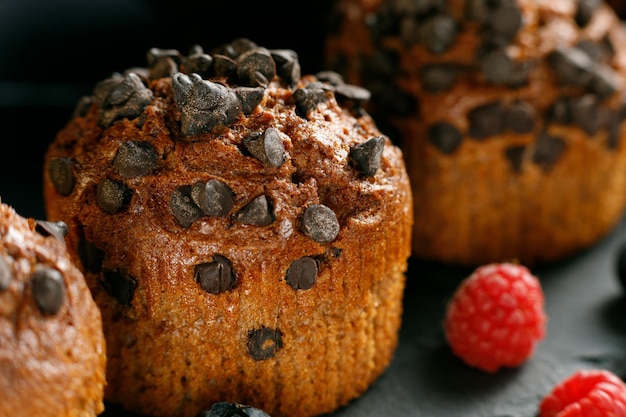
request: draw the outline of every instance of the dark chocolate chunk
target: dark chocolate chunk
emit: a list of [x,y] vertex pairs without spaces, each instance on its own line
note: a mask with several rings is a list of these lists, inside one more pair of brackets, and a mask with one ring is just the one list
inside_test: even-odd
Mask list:
[[194,417],[271,417],[261,409],[237,403],[223,402],[216,402],[208,409],[203,411]]
[[558,160],[565,149],[565,142],[561,137],[551,136],[544,132],[539,135],[539,136],[535,144],[535,148],[532,157],[532,161],[540,166],[545,170],[549,170]]
[[354,146],[350,149],[350,158],[359,171],[360,171],[366,176],[374,176],[381,165],[381,160],[384,149],[385,141],[384,136],[376,136]]
[[494,102],[478,106],[471,110],[468,115],[470,124],[469,132],[471,137],[478,139],[483,139],[497,134],[502,131],[504,123],[504,108],[500,102]]
[[491,51],[490,51],[480,57],[479,66],[481,71],[487,80],[496,84],[506,84],[515,72],[515,63],[503,49],[496,49]]
[[103,272],[103,279],[102,284],[107,293],[115,298],[118,302],[120,304],[124,306],[129,306],[131,305],[135,290],[137,286],[137,282],[135,278],[125,275],[118,271],[112,270],[108,270]]
[[214,255],[212,262],[204,263],[196,265],[194,271],[194,278],[206,292],[216,295],[234,289],[237,284],[237,280],[232,268],[230,261],[225,257],[220,255]]
[[191,196],[196,205],[202,210],[205,215],[217,217],[222,217],[227,215],[232,208],[234,203],[234,199],[232,191],[226,184],[213,178],[205,183],[201,182],[194,184],[191,190]]
[[320,204],[312,204],[305,209],[300,225],[302,231],[310,238],[317,242],[323,243],[330,242],[336,239],[340,229],[339,223],[335,213],[327,206]]
[[327,101],[326,93],[324,89],[320,88],[299,88],[294,92],[293,96],[295,100],[296,110],[296,114],[301,117],[304,118],[312,111],[316,109],[319,104]]
[[276,128],[268,128],[263,133],[255,132],[246,136],[243,140],[244,145],[250,154],[264,164],[277,168],[281,166],[284,162],[286,157],[285,150],[280,133]]
[[594,135],[601,127],[602,119],[601,121],[599,103],[597,97],[591,94],[586,94],[582,96],[570,99],[570,111],[571,121],[581,127],[588,135]]
[[521,11],[515,2],[503,2],[492,10],[489,14],[489,18],[488,25],[492,32],[503,37],[508,40],[513,39],[523,24],[523,19]]
[[36,303],[41,312],[45,314],[56,314],[64,304],[66,297],[65,281],[61,273],[57,270],[50,267],[40,266],[36,268],[31,277],[32,292]]
[[286,274],[286,282],[295,290],[299,289],[304,290],[310,289],[315,284],[319,268],[318,267],[318,263],[313,257],[303,257],[292,262],[289,267]]
[[36,220],[35,231],[44,236],[52,236],[61,242],[65,243],[65,237],[69,232],[69,227],[65,222],[61,221],[54,221]]
[[170,59],[177,63],[181,61],[181,54],[178,50],[174,49],[150,48],[146,55],[146,60],[149,68],[157,64],[160,59],[166,58]]
[[71,159],[65,158],[54,158],[50,160],[48,168],[48,174],[51,181],[56,190],[62,195],[67,196],[72,192],[75,182],[75,178],[73,172]]
[[487,21],[489,17],[490,13],[490,8],[487,0],[467,0],[466,2],[465,13],[468,19],[476,22],[483,23]]
[[601,98],[607,98],[617,91],[619,87],[619,77],[615,71],[608,66],[602,65],[598,65],[594,70],[589,85],[590,91],[596,94]]
[[141,176],[149,173],[158,167],[157,160],[157,153],[153,146],[149,142],[141,141],[127,141],[120,144],[113,161],[113,166],[122,177],[127,178],[132,178]]
[[224,77],[228,83],[234,83],[237,79],[237,68],[238,64],[234,59],[225,55],[217,54],[213,56],[213,71],[216,77]]
[[276,75],[276,65],[269,50],[262,47],[259,47],[249,50],[241,54],[237,59],[238,65],[237,69],[238,79],[241,84],[248,86],[267,86],[273,80]]
[[238,87],[233,90],[241,102],[242,109],[243,115],[250,115],[262,100],[264,96],[265,89],[262,87]]
[[343,83],[335,86],[335,94],[340,98],[344,98],[355,101],[360,103],[367,102],[371,97],[370,91],[365,88],[356,85]]
[[560,47],[555,49],[548,57],[550,64],[562,83],[582,87],[586,87],[592,78],[595,64],[585,52],[575,47],[565,48]]
[[521,167],[526,147],[523,145],[515,145],[505,148],[505,156],[509,161],[514,172],[518,173],[521,172]]
[[77,252],[80,260],[83,267],[87,272],[96,273],[100,272],[105,253],[104,251],[97,247],[91,242],[86,239],[87,238],[82,237],[79,242],[77,246]]
[[260,327],[260,328],[249,331],[248,336],[247,348],[250,356],[257,361],[269,359],[275,356],[277,350],[283,347],[282,336],[282,332],[278,329],[273,329],[265,327]]
[[259,226],[266,226],[272,223],[275,219],[269,199],[264,195],[260,195],[251,201],[237,213],[236,220],[242,223]]
[[528,133],[534,130],[535,125],[536,111],[534,107],[530,103],[522,101],[518,101],[511,104],[506,110],[504,123],[505,127],[516,133]]
[[548,111],[548,118],[550,122],[558,124],[569,124],[571,121],[570,101],[571,101],[569,97],[558,97],[555,101],[550,107]]
[[108,214],[114,214],[126,207],[130,201],[132,194],[132,189],[120,182],[105,178],[98,183],[96,190],[97,200],[98,204],[103,211]]
[[191,195],[191,186],[181,186],[174,190],[171,195],[169,204],[170,210],[181,227],[188,228],[197,220],[203,216],[203,212],[194,202]]
[[605,42],[599,41],[598,42],[587,39],[583,39],[576,44],[576,48],[577,48],[585,52],[591,59],[593,61],[597,63],[603,63],[607,61],[611,56],[613,52],[610,45]]
[[152,80],[171,77],[178,72],[178,64],[172,59],[168,57],[160,57],[149,69],[148,78]]
[[320,81],[328,83],[335,87],[339,85],[345,84],[344,78],[340,73],[330,70],[320,71],[320,72],[316,73],[316,78]]
[[109,89],[101,91],[102,94],[96,94],[96,98],[99,98],[100,111],[99,116],[99,123],[104,127],[108,127],[116,120],[122,118],[133,118],[139,116],[148,105],[152,102],[153,94],[151,90],[143,84],[140,77],[136,73],[130,72],[125,77],[113,78],[113,81],[106,85]]
[[578,0],[578,7],[576,11],[575,19],[577,23],[581,28],[587,25],[593,16],[595,11],[603,2],[602,0]]
[[297,53],[295,51],[288,49],[272,49],[270,53],[276,64],[278,76],[289,86],[295,86],[301,77],[301,67],[299,62]]
[[453,124],[446,122],[438,122],[429,127],[428,134],[429,141],[443,153],[446,154],[451,154],[459,147],[462,141],[462,134]]
[[456,81],[457,77],[457,70],[454,66],[445,64],[430,64],[423,67],[421,71],[421,77],[424,90],[431,92],[437,92],[444,91],[452,87]]
[[198,74],[187,75],[182,73],[177,73],[173,78],[172,87],[174,91],[174,97],[176,104],[181,111],[181,130],[184,135],[195,135],[210,131],[217,127],[230,126],[242,113],[242,104],[233,90],[221,84],[203,80]]
[[13,276],[10,265],[4,256],[0,254],[0,291],[4,291],[8,289],[13,278]]
[[203,78],[208,77],[211,73],[213,62],[213,58],[210,54],[205,54],[201,46],[195,44],[190,50],[190,54],[182,59],[182,64],[183,72],[187,74],[195,73],[199,74]]
[[445,14],[438,14],[423,22],[418,28],[419,32],[418,36],[420,43],[426,46],[427,49],[436,54],[440,54],[448,50],[453,45],[456,40],[457,34],[457,26],[453,17]]

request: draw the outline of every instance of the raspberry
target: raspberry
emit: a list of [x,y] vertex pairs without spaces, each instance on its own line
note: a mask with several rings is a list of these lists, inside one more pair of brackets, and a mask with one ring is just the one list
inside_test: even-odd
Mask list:
[[626,417],[626,384],[618,377],[610,371],[594,369],[596,370],[579,370],[555,386],[550,394],[544,397],[539,407],[540,413],[538,417]]
[[535,344],[544,338],[547,319],[544,309],[544,296],[539,280],[524,266],[513,263],[493,263],[479,267],[459,285],[446,307],[444,329],[448,343],[454,354],[462,359],[469,365],[490,373],[496,372],[500,367],[517,367],[533,354]]

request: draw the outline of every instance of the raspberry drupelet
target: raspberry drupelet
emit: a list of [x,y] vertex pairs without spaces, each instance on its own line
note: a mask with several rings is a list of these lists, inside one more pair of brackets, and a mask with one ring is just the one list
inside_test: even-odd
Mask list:
[[479,267],[459,285],[446,306],[444,329],[448,343],[453,353],[469,365],[490,373],[496,372],[502,367],[518,367],[531,356],[537,343],[544,338],[547,319],[544,308],[544,295],[539,280],[523,265],[512,263],[493,263]]

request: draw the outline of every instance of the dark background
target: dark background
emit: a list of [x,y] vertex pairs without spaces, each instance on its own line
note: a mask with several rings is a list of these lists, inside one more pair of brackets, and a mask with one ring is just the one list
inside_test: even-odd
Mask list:
[[83,95],[90,94],[95,83],[119,71],[135,66],[146,66],[146,53],[152,47],[177,49],[186,54],[191,45],[198,44],[207,50],[240,37],[246,37],[267,48],[288,48],[298,52],[303,73],[313,73],[321,69],[323,38],[328,22],[331,0],[316,1],[302,5],[294,1],[247,2],[243,1],[217,1],[79,0],[0,0],[0,198],[23,215],[41,218],[43,214],[41,190],[43,155],[49,143],[68,120],[78,99]]

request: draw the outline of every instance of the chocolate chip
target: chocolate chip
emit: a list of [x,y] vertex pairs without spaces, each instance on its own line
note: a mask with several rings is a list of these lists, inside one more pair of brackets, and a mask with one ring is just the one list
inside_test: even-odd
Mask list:
[[565,142],[561,137],[551,136],[544,132],[539,135],[539,136],[535,144],[535,148],[532,157],[532,161],[540,166],[545,170],[549,170],[557,161],[565,149]]
[[272,223],[275,219],[273,214],[271,205],[268,199],[265,195],[260,195],[251,201],[237,213],[236,220],[242,223],[259,226],[266,226]]
[[262,87],[238,87],[233,90],[241,102],[243,115],[250,115],[262,100],[264,96],[265,89]]
[[243,143],[247,150],[254,157],[266,165],[276,168],[280,167],[285,162],[285,150],[280,133],[276,128],[268,128],[263,133],[255,132],[246,136],[243,140]]
[[339,232],[340,226],[336,214],[327,206],[320,204],[313,204],[305,209],[300,226],[302,231],[310,238],[317,242],[324,243],[334,241]]
[[202,78],[208,77],[211,72],[213,63],[213,58],[210,54],[205,54],[201,46],[195,45],[190,48],[189,56],[183,57],[182,62],[183,72],[187,74],[195,73],[199,74]]
[[580,97],[572,98],[570,101],[570,111],[571,121],[581,127],[587,134],[592,135],[596,133],[600,129],[602,121],[600,115],[600,111],[598,99],[593,94],[587,94]]
[[185,228],[189,228],[194,222],[202,217],[203,213],[201,209],[194,202],[191,195],[191,186],[181,186],[174,190],[171,195],[169,204],[170,210],[181,227]]
[[299,62],[297,53],[295,51],[288,49],[274,49],[270,51],[271,55],[275,62],[277,67],[277,73],[288,86],[295,86],[301,77],[301,67]]
[[212,262],[204,263],[196,265],[194,271],[194,278],[206,292],[213,294],[219,294],[234,289],[237,284],[237,280],[232,268],[230,261],[226,257],[219,255],[214,255]]
[[174,91],[174,97],[176,104],[181,111],[181,130],[184,135],[195,135],[210,131],[217,127],[230,126],[242,113],[242,104],[233,90],[221,84],[203,80],[198,74],[187,75],[182,73],[177,73],[173,78],[172,87]]
[[95,246],[92,242],[88,241],[86,238],[82,237],[79,241],[77,248],[77,252],[80,260],[83,267],[87,272],[96,273],[100,272],[102,267],[102,263],[104,258],[104,251]]
[[115,78],[113,82],[107,85],[109,89],[105,92],[105,96],[96,95],[101,98],[100,103],[99,123],[104,127],[108,127],[116,120],[123,118],[131,118],[139,116],[147,106],[152,102],[153,94],[151,90],[145,86],[138,75],[132,72],[123,77]]
[[221,77],[225,78],[228,83],[234,83],[237,79],[237,68],[238,64],[233,58],[225,55],[219,54],[214,54],[213,57],[213,71],[216,77]]
[[319,104],[327,101],[325,90],[321,88],[297,88],[293,95],[295,102],[297,115],[303,118],[307,117],[310,112],[316,109]]
[[385,141],[384,136],[376,136],[354,146],[350,150],[350,157],[355,166],[366,176],[374,176],[381,165],[381,160],[384,149]]
[[320,81],[328,83],[335,87],[339,85],[345,84],[345,81],[343,77],[340,73],[330,70],[321,71],[316,74],[316,78]]
[[181,55],[179,51],[174,49],[150,48],[146,55],[146,60],[149,67],[156,65],[158,61],[164,58],[168,58],[176,62],[180,62],[181,59]]
[[282,336],[282,332],[278,329],[272,329],[265,327],[260,327],[260,328],[249,331],[248,336],[247,348],[250,356],[257,361],[269,359],[275,356],[277,350],[283,347]]
[[549,62],[555,72],[560,79],[561,83],[584,87],[589,83],[593,75],[594,63],[588,55],[580,49],[574,47],[568,48],[558,47],[548,57]]
[[318,271],[318,263],[314,258],[308,257],[303,257],[292,262],[289,267],[286,274],[286,282],[295,290],[299,289],[304,290],[310,289],[316,282]]
[[518,173],[521,172],[521,167],[526,147],[523,145],[515,145],[505,148],[505,156],[509,161],[514,172]]
[[137,282],[135,278],[126,275],[114,270],[112,271],[108,270],[103,272],[103,279],[102,284],[106,291],[118,301],[122,306],[129,306],[131,305],[135,290],[137,286]]
[[54,158],[50,160],[48,168],[48,174],[51,181],[56,190],[62,195],[67,196],[72,192],[75,182],[72,166],[72,162],[67,158]]
[[434,124],[429,128],[428,133],[429,141],[443,153],[446,154],[451,154],[459,147],[462,141],[462,134],[453,124],[446,122],[439,122]]
[[4,256],[0,255],[0,291],[4,291],[8,289],[13,278],[11,268],[8,262]]
[[577,23],[581,28],[587,25],[593,16],[595,11],[603,2],[602,0],[578,0],[578,7],[576,11],[575,18]]
[[521,11],[515,2],[503,2],[491,11],[489,15],[489,20],[488,24],[491,31],[498,35],[500,35],[509,40],[514,38],[517,33],[522,26],[523,22],[523,19]]
[[69,232],[69,227],[65,222],[61,221],[54,221],[36,220],[35,227],[35,231],[44,236],[52,236],[61,242],[65,243],[65,237]]
[[369,101],[371,97],[370,91],[365,88],[356,85],[344,83],[335,86],[335,94],[341,99],[343,98],[355,101],[361,103]]
[[127,141],[120,144],[113,161],[113,166],[122,177],[127,178],[132,178],[141,176],[149,173],[158,167],[157,160],[157,153],[153,146],[149,142],[141,141]]
[[103,211],[108,214],[115,214],[126,206],[127,206],[132,195],[132,190],[124,184],[120,182],[105,178],[98,183],[96,190],[97,200],[98,204]]
[[511,104],[506,110],[504,122],[506,127],[516,133],[528,133],[534,130],[536,114],[536,110],[530,103],[522,101],[518,101]]
[[33,294],[36,303],[41,312],[45,314],[56,314],[64,304],[66,296],[66,292],[64,279],[61,273],[57,270],[49,267],[39,266],[35,270],[31,277],[31,281]]
[[233,403],[224,401],[222,402],[213,403],[209,409],[203,411],[194,417],[271,417],[261,409],[238,403]]
[[251,86],[267,86],[273,80],[276,75],[276,65],[269,50],[262,47],[257,47],[241,54],[237,59],[238,64],[237,71],[239,82],[244,85]]
[[602,65],[598,65],[594,70],[589,85],[590,91],[596,94],[601,98],[607,98],[617,91],[619,87],[619,77],[613,69],[607,66]]
[[515,68],[515,63],[504,50],[496,49],[486,53],[479,58],[479,66],[481,71],[487,80],[496,84],[506,84],[509,80],[514,72]]
[[585,39],[578,41],[575,47],[585,52],[591,59],[593,61],[597,63],[602,63],[606,61],[610,58],[613,53],[610,45],[605,42],[600,41],[598,42],[587,39]]
[[423,67],[421,71],[421,77],[424,90],[431,92],[437,92],[444,91],[452,87],[456,81],[457,77],[457,70],[454,66],[445,64],[430,64]]
[[469,132],[472,137],[478,139],[483,139],[497,134],[501,132],[503,128],[504,108],[500,102],[494,102],[478,106],[471,110],[468,115],[470,124]]
[[191,190],[191,196],[196,205],[202,210],[205,215],[217,217],[224,217],[232,208],[234,203],[233,194],[230,188],[224,183],[218,180],[213,179],[203,183],[201,182],[194,184]]
[[425,45],[427,49],[436,54],[441,54],[450,48],[456,40],[457,34],[457,26],[453,17],[443,14],[438,14],[421,23],[418,36],[420,42]]
[[148,74],[148,79],[154,80],[164,78],[171,78],[174,74],[178,72],[178,65],[175,61],[168,57],[160,57],[150,68]]
[[570,101],[570,97],[558,97],[550,107],[548,111],[548,118],[552,123],[561,124],[568,124],[571,122]]

